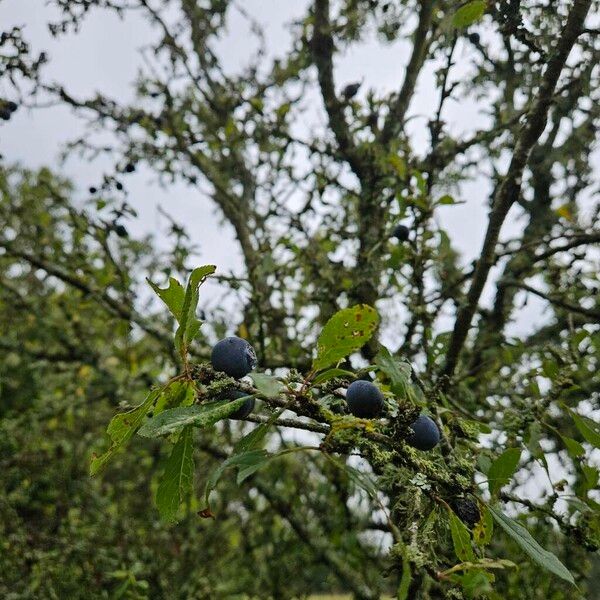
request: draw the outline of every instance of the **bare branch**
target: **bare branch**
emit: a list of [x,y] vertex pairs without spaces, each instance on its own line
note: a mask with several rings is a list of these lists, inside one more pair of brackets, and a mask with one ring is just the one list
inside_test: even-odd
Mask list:
[[528,285],[516,280],[509,279],[505,279],[498,282],[505,287],[513,287],[518,288],[533,294],[547,301],[552,304],[571,312],[577,313],[600,321],[600,310],[587,309],[587,308],[567,302],[553,295],[549,295]]
[[380,138],[381,144],[385,145],[402,130],[406,113],[414,93],[418,76],[424,64],[431,39],[427,36],[431,28],[435,0],[423,0],[420,5],[419,21],[415,32],[412,53],[406,71],[402,87],[395,102],[391,107],[382,130]]
[[322,96],[329,120],[329,124],[335,136],[341,152],[357,175],[363,172],[362,166],[356,155],[354,143],[344,116],[344,104],[336,97],[333,68],[334,41],[331,33],[330,12],[330,5],[329,0],[316,0],[314,7],[314,31],[311,46],[314,58],[318,71],[318,79]]
[[496,243],[503,223],[511,207],[520,195],[523,173],[528,162],[531,150],[544,131],[553,93],[563,68],[574,44],[582,29],[592,0],[575,0],[554,53],[548,63],[537,94],[517,141],[507,174],[498,190],[490,216],[480,258],[477,263],[473,280],[469,289],[465,305],[458,311],[442,373],[446,377],[452,376],[457,365],[459,356],[466,339],[482,292],[494,260]]

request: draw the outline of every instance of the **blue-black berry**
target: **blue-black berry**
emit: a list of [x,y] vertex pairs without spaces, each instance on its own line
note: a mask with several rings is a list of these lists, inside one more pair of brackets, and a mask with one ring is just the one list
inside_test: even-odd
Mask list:
[[407,241],[409,238],[410,231],[408,227],[399,223],[394,229],[392,235],[398,239],[401,242]]
[[[229,415],[229,419],[243,419],[249,416],[254,408],[255,404],[255,397],[249,397],[242,405],[242,406],[233,413]],[[248,396],[248,394],[239,390],[232,390],[225,395],[226,399],[234,400],[242,398]]]
[[423,414],[422,414],[412,423],[410,427],[413,432],[406,440],[408,444],[420,450],[429,450],[435,447],[439,442],[441,437],[440,432],[435,422],[429,417]]
[[212,365],[215,370],[224,372],[228,375],[235,378],[240,378],[251,372],[257,366],[257,358],[254,350],[250,344],[245,340],[235,336],[231,336],[219,341],[212,349],[211,358]]
[[451,503],[451,507],[460,519],[472,529],[481,519],[481,515],[477,503],[470,499],[466,498],[456,498]]
[[114,226],[114,230],[117,236],[123,238],[127,238],[128,236],[128,232],[126,228],[122,225],[119,224]]
[[346,400],[349,410],[354,416],[362,418],[374,418],[379,416],[383,409],[384,405],[384,397],[382,393],[374,383],[362,380],[357,380],[350,384],[347,390],[346,396]]

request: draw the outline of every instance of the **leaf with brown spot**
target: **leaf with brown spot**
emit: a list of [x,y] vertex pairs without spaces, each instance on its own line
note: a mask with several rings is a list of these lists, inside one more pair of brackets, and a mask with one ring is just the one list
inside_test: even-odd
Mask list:
[[319,371],[336,364],[350,354],[360,349],[370,339],[378,324],[379,318],[375,309],[367,305],[357,305],[339,311],[331,317],[323,329],[318,339],[317,348],[317,355],[313,362],[313,371]]

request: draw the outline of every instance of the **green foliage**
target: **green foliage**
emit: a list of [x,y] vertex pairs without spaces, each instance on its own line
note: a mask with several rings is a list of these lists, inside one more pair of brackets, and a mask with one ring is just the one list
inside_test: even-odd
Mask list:
[[[201,322],[196,317],[196,313],[199,297],[199,287],[217,268],[212,265],[207,265],[194,269],[191,273],[186,287],[180,311],[179,326],[175,335],[175,344],[185,362],[185,360],[190,342],[195,338],[201,326]],[[181,300],[181,292],[169,293],[169,300],[171,304],[168,305],[171,312],[179,311],[178,305]],[[161,297],[164,301],[164,291]]]
[[468,27],[481,19],[486,9],[486,4],[485,0],[472,0],[460,7],[454,14],[452,18],[452,25],[455,27],[460,29]]
[[337,312],[327,323],[320,334],[317,343],[317,354],[312,364],[313,371],[320,371],[338,363],[353,352],[361,348],[372,336],[379,321],[377,313],[372,307],[365,305],[357,305]]
[[267,435],[270,429],[281,415],[285,409],[273,413],[266,423],[262,423],[253,429],[237,441],[234,446],[234,454],[239,454],[253,450],[257,450],[261,449],[265,443]]
[[276,398],[282,393],[283,389],[281,382],[274,377],[261,373],[251,373],[250,376],[256,388],[260,394],[268,398]]
[[149,284],[157,295],[161,298],[177,321],[177,322],[181,322],[185,293],[183,286],[175,278],[171,277],[169,279],[169,286],[163,289],[158,287],[158,286],[149,280],[147,280]]
[[350,371],[344,369],[336,368],[332,368],[324,371],[320,373],[312,381],[313,385],[318,385],[326,382],[332,379],[339,377],[354,377],[354,373]]
[[163,519],[167,521],[175,521],[181,503],[191,494],[193,486],[194,465],[193,456],[193,427],[187,425],[181,432],[165,465],[164,472],[156,493],[156,504]]
[[569,411],[570,414],[577,428],[584,439],[586,441],[596,448],[600,448],[600,425],[587,417],[578,415],[573,411]]
[[480,546],[486,546],[491,542],[493,533],[493,517],[487,506],[488,505],[480,504],[481,515],[481,519],[475,526],[473,530],[473,540]]
[[451,511],[449,511],[449,521],[455,555],[461,562],[474,561],[475,557],[471,544],[471,538],[469,530],[461,520]]
[[528,556],[545,569],[553,573],[559,577],[575,585],[574,577],[570,572],[553,553],[543,549],[532,537],[528,531],[521,525],[512,519],[508,517],[500,510],[496,507],[490,505],[489,510],[494,519],[506,534],[516,541],[519,546]]
[[383,372],[390,378],[391,386],[391,391],[398,397],[403,399],[409,397],[411,368],[410,364],[404,361],[399,360],[393,357],[387,348],[382,347],[375,359],[376,363]]
[[93,456],[90,467],[90,474],[95,475],[110,461],[116,452],[124,446],[139,428],[148,411],[155,405],[161,393],[159,389],[150,392],[144,401],[137,407],[125,413],[117,415],[112,419],[107,428],[107,432],[111,440],[111,446],[105,453],[100,456]]
[[487,473],[489,483],[490,495],[496,495],[501,488],[508,483],[516,470],[521,456],[521,450],[517,448],[509,448],[502,453],[497,459],[493,461]]
[[219,400],[197,405],[168,409],[151,418],[138,430],[138,434],[143,437],[153,438],[172,434],[188,426],[200,428],[209,427],[221,420],[226,418],[240,408],[250,396],[232,400]]

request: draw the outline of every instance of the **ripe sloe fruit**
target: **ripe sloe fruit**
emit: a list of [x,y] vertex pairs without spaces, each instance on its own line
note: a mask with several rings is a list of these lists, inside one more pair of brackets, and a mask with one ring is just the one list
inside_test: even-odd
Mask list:
[[435,447],[440,442],[440,432],[435,422],[429,417],[423,414],[421,414],[410,426],[413,432],[406,440],[409,445],[420,450],[429,450]]
[[123,225],[119,224],[114,226],[114,230],[117,236],[123,238],[129,237],[128,236],[128,231]]
[[401,242],[408,241],[410,232],[409,228],[402,224],[398,224],[394,229],[392,235],[398,239]]
[[228,375],[235,378],[240,378],[246,375],[256,367],[257,363],[256,353],[250,344],[245,340],[235,336],[231,336],[221,340],[213,347],[211,355],[211,361],[212,365],[215,370],[224,372]]
[[[255,404],[255,399],[256,398],[252,397],[247,399],[241,407],[231,414],[229,416],[230,419],[244,419],[251,413],[254,408]],[[239,390],[232,390],[226,394],[225,399],[235,400],[248,396],[248,394]]]
[[468,34],[468,38],[470,42],[476,45],[479,44],[480,40],[480,34],[476,32],[475,32]]
[[361,418],[375,418],[380,414],[384,406],[384,396],[377,386],[371,382],[362,380],[358,380],[351,383],[347,390],[346,397],[346,402],[351,413],[355,416]]
[[130,162],[131,163],[127,163],[124,169],[126,173],[131,173],[135,171],[135,166],[134,164]]
[[451,502],[451,506],[458,517],[472,529],[480,520],[481,516],[477,503],[470,499],[466,498],[457,498]]

